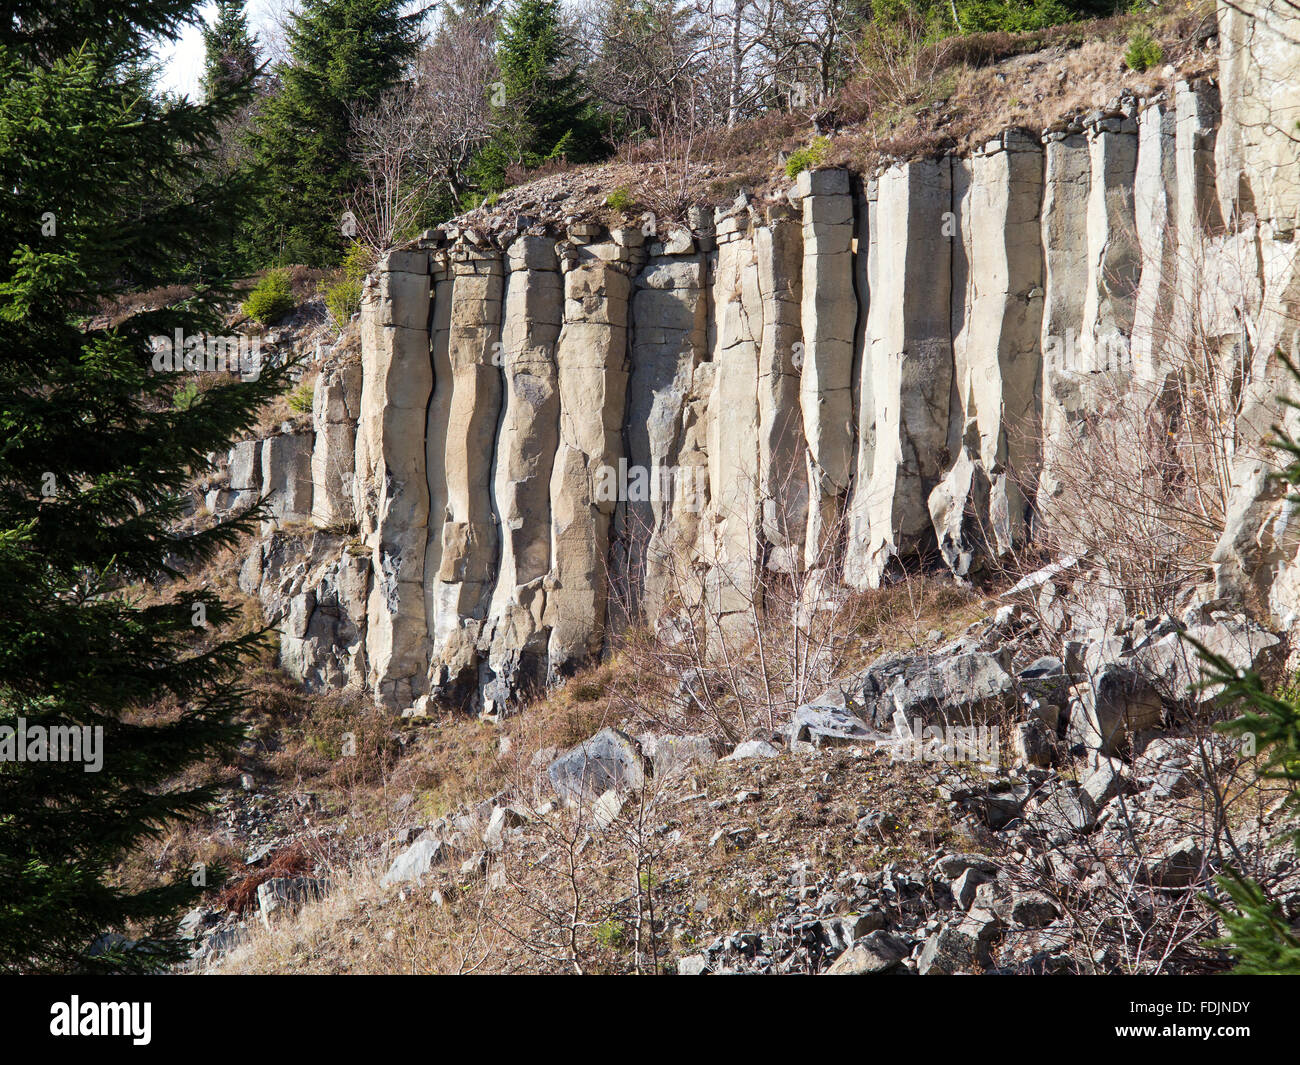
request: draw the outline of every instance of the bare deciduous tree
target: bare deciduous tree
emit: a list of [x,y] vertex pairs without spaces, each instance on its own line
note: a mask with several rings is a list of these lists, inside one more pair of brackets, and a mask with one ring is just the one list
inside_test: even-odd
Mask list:
[[432,199],[453,207],[469,184],[469,169],[476,154],[492,133],[490,98],[497,70],[491,49],[491,23],[483,19],[452,19],[442,24],[432,44],[421,54],[412,79],[392,90],[373,105],[356,108],[350,117],[353,152],[363,174],[348,204],[357,221],[357,236],[370,246],[380,250],[409,237]]

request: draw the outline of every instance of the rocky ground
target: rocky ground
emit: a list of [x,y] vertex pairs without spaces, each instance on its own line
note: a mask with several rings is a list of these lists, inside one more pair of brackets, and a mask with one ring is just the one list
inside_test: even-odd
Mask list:
[[[1182,652],[1184,632],[1247,664],[1268,668],[1282,652],[1277,640],[1239,616],[1200,605],[1182,617],[1131,620],[1064,640],[1064,657],[1042,654],[1042,626],[1026,608],[1010,606],[933,649],[881,658],[836,692],[801,707],[782,728],[730,746],[707,737],[645,734],[627,720],[563,751],[496,732],[504,786],[437,818],[424,817],[417,794],[390,796],[390,828],[356,836],[341,818],[321,815],[312,797],[282,795],[250,778],[227,799],[223,828],[246,846],[249,876],[225,893],[226,906],[196,910],[185,922],[195,941],[195,970],[248,972],[538,971],[723,973],[1210,972],[1224,967],[1224,954],[1206,943],[1217,931],[1214,876],[1228,864],[1249,870],[1300,919],[1300,872],[1289,849],[1271,845],[1282,830],[1280,797],[1255,777],[1253,759],[1205,725],[1228,712],[1206,696],[1177,694],[1192,660]],[[947,721],[999,729],[993,759],[979,761],[978,733],[924,732]],[[423,758],[418,738],[404,757]]]

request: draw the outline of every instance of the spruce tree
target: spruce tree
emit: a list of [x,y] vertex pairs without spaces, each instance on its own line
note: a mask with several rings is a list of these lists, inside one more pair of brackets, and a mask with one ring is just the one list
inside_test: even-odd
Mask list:
[[244,85],[252,80],[258,69],[258,55],[256,37],[250,34],[243,0],[217,0],[217,15],[212,27],[204,27],[203,36],[205,51],[204,72],[202,82],[205,95],[210,99],[234,86]]
[[[285,386],[281,371],[265,368],[256,382],[222,376],[192,404],[174,402],[182,375],[159,366],[154,337],[219,335],[218,286],[150,311],[148,301],[121,299],[175,275],[178,264],[206,259],[252,191],[240,178],[205,178],[220,125],[240,101],[234,92],[213,103],[158,99],[141,90],[139,74],[156,36],[171,40],[197,17],[195,0],[83,0],[24,2],[21,15],[0,30],[0,615],[0,972],[145,971],[182,956],[174,916],[203,890],[187,869],[144,889],[122,886],[111,872],[126,854],[170,824],[208,809],[214,793],[181,777],[198,763],[227,754],[239,737],[240,675],[259,635],[222,636],[234,613],[212,591],[183,597],[165,592],[164,580],[234,541],[256,515],[195,531],[180,531],[185,487],[214,453],[253,423],[256,408]],[[83,730],[81,760],[53,760],[34,738],[50,728]],[[105,949],[91,949],[104,932],[131,939]],[[164,588],[143,599],[146,581]]]
[[267,104],[254,138],[256,157],[266,170],[267,186],[252,228],[260,243],[283,262],[298,262],[318,266],[339,263],[349,236],[341,227],[345,201],[359,174],[348,145],[351,111],[360,105],[373,103],[395,83],[419,48],[423,11],[403,14],[404,0],[305,0],[301,13],[294,14],[288,33],[290,61],[275,70],[280,87]]
[[476,162],[476,183],[483,194],[499,191],[508,185],[507,173],[513,168],[533,168],[562,155],[577,163],[596,159],[605,149],[598,108],[588,95],[576,68],[568,60],[568,44],[561,21],[559,0],[514,0],[502,17],[498,27],[497,48],[500,84],[492,104],[496,133]]

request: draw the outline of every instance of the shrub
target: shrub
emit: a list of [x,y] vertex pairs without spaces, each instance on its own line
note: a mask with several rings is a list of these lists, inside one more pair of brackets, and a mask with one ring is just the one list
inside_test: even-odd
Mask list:
[[199,397],[199,389],[196,382],[190,380],[173,394],[173,406],[176,411],[185,411],[191,409],[197,404]]
[[626,942],[626,930],[621,922],[612,919],[608,919],[597,925],[594,934],[595,940],[600,947],[609,950],[617,950],[622,949]]
[[1072,21],[1079,17],[1079,12],[1071,9],[1071,4],[1060,0],[1028,0],[1024,2],[1008,0],[969,0],[959,6],[962,32],[967,34],[999,31],[1012,33],[1029,32]]
[[256,285],[242,305],[243,313],[263,324],[268,325],[281,318],[293,310],[295,304],[288,271],[283,269],[276,269],[268,272]]
[[614,190],[606,197],[605,204],[614,211],[623,212],[631,211],[635,207],[635,202],[627,186],[620,186]]
[[829,154],[830,143],[828,137],[816,137],[810,145],[798,149],[791,153],[786,163],[786,173],[789,178],[794,179],[803,171],[821,165]]
[[469,190],[461,194],[458,211],[467,213],[480,208],[494,208],[500,200],[500,191],[494,191],[486,193],[478,190]]
[[300,413],[308,413],[312,410],[314,395],[314,382],[304,381],[289,395],[288,404],[293,411]]
[[321,288],[328,313],[336,328],[341,332],[353,315],[360,309],[364,280],[375,260],[375,251],[358,241],[351,246],[333,281],[322,283]]
[[1141,73],[1161,62],[1163,58],[1163,49],[1159,42],[1154,39],[1146,29],[1140,31],[1131,38],[1124,54],[1124,63],[1132,71]]

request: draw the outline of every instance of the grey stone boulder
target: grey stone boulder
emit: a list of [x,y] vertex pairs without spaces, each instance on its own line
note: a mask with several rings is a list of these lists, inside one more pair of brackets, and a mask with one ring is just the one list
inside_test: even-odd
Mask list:
[[208,929],[219,921],[221,915],[217,911],[207,909],[203,907],[197,907],[187,912],[178,924],[178,935],[183,939],[194,940],[205,934]]
[[1027,808],[1026,821],[1030,828],[1045,835],[1050,841],[1059,842],[1089,831],[1095,826],[1097,818],[1097,805],[1085,789],[1074,783],[1061,783],[1050,790],[1035,797]]
[[1002,928],[1002,921],[989,911],[975,910],[959,920],[949,923],[934,933],[926,942],[917,963],[918,972],[922,975],[936,975],[966,973],[991,967],[992,961],[992,946]]
[[208,491],[204,496],[204,504],[212,515],[219,517],[223,516],[234,507],[237,500],[236,494],[228,490],[218,488]]
[[645,779],[642,752],[638,743],[630,736],[614,728],[606,728],[557,757],[548,767],[547,774],[558,797],[569,802],[594,800],[610,790],[625,791],[640,789]]
[[1119,664],[1132,653],[1132,645],[1129,637],[1122,635],[1106,635],[1088,644],[1084,654],[1084,669],[1091,676],[1106,666]]
[[1056,746],[1055,739],[1041,720],[1035,718],[1028,721],[1016,724],[1013,728],[1011,740],[1013,754],[1017,762],[1021,764],[1043,767],[1051,766],[1056,758]]
[[989,877],[977,869],[967,867],[951,885],[952,896],[957,908],[964,911],[969,909],[974,904],[978,888],[982,885],[989,882]]
[[1064,661],[1054,656],[1044,656],[1037,659],[1019,672],[1018,676],[1023,681],[1032,681],[1049,679],[1055,677],[1062,677],[1066,675]]
[[677,975],[708,975],[711,971],[706,958],[701,954],[685,956],[679,959],[676,968]]
[[779,757],[781,752],[779,748],[762,740],[749,740],[741,743],[728,755],[721,761],[734,761],[752,759],[767,759]]
[[1100,758],[1096,767],[1083,778],[1081,785],[1097,809],[1103,806],[1120,792],[1123,785],[1122,771],[1116,759]]
[[1047,926],[1061,914],[1057,906],[1046,894],[1035,891],[1013,891],[1010,895],[997,901],[994,906],[994,913],[1009,926],[1021,929],[1035,929]]
[[1025,804],[1031,793],[1030,786],[1003,780],[961,800],[963,807],[977,816],[993,830],[1003,829],[1023,816]]
[[1144,860],[1138,868],[1139,880],[1155,887],[1166,888],[1180,888],[1188,886],[1200,879],[1204,868],[1205,855],[1200,845],[1190,835],[1165,846]]
[[935,870],[938,875],[949,881],[955,881],[969,870],[974,870],[989,880],[997,874],[998,866],[994,860],[983,855],[959,852],[942,856],[936,861]]
[[526,817],[518,810],[509,806],[498,805],[493,807],[483,834],[483,844],[488,851],[495,852],[502,849],[506,836],[509,831],[526,823]]
[[902,963],[910,951],[906,941],[882,929],[873,931],[857,940],[825,971],[824,975],[873,975],[898,974],[906,971]]
[[854,839],[859,842],[882,839],[885,835],[899,831],[902,827],[902,822],[896,815],[887,811],[872,811],[860,818],[855,826]]
[[688,770],[694,766],[711,764],[718,760],[709,737],[702,735],[647,734],[639,737],[643,755],[653,766],[654,776],[661,778]]
[[448,855],[447,848],[443,842],[427,836],[416,841],[394,860],[380,880],[381,887],[401,882],[416,881],[430,872],[434,865],[444,861]]
[[1140,674],[1125,666],[1111,664],[1102,666],[1088,683],[1074,686],[1066,735],[1067,743],[1112,754],[1135,732],[1160,726],[1164,707],[1157,689]]
[[269,927],[271,917],[276,913],[287,914],[297,909],[306,901],[322,897],[325,893],[326,885],[323,880],[309,877],[275,877],[267,880],[258,885],[257,893],[259,912],[263,924]]
[[1188,792],[1202,780],[1208,766],[1211,772],[1229,769],[1235,762],[1239,748],[1234,740],[1225,736],[1210,736],[1198,739],[1189,737],[1156,737],[1145,746],[1134,762],[1133,772],[1138,788],[1150,788],[1154,798],[1166,798]]
[[1016,675],[1022,704],[1054,731],[1069,702],[1071,685],[1081,678],[1070,674],[1062,660],[1052,656],[1045,656],[1035,660]]
[[811,743],[814,747],[860,744],[883,738],[847,707],[826,700],[802,705],[794,713],[791,721],[786,727],[786,732],[791,741]]
[[865,910],[860,913],[852,915],[843,920],[851,942],[855,942],[863,937],[884,927],[888,922],[888,916],[885,910],[878,905],[873,903]]
[[[1202,687],[1202,663],[1195,646],[1177,632],[1172,632],[1135,651],[1128,662],[1129,666],[1143,675],[1165,696],[1198,704],[1212,700],[1217,693],[1217,686]],[[1242,616],[1219,615],[1214,621],[1189,625],[1184,634],[1228,661],[1237,669],[1259,669],[1280,643],[1279,638]]]
[[1002,655],[979,651],[966,651],[950,654],[920,655],[882,660],[872,665],[849,690],[851,705],[860,706],[866,720],[878,729],[892,730],[895,713],[901,712],[909,722],[918,719],[923,723],[980,723],[994,718],[1017,703],[1016,684]]

